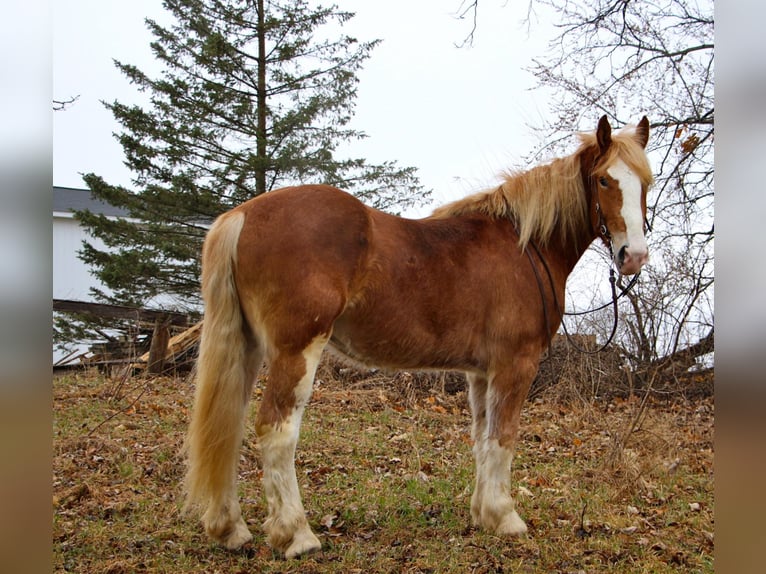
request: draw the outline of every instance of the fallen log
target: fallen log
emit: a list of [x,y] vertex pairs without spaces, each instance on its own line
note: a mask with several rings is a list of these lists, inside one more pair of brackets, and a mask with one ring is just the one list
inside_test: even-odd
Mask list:
[[[174,359],[190,349],[192,347],[198,343],[201,333],[202,321],[200,321],[188,329],[170,338],[167,343],[164,354],[162,358],[164,364],[175,363]],[[150,350],[139,357],[136,363],[136,368],[145,368],[153,362],[149,359],[153,351]]]

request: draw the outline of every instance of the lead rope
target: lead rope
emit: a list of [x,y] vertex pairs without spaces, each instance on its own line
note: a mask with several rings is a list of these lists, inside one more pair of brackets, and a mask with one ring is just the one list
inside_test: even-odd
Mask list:
[[[581,316],[596,312],[606,308],[612,304],[611,301],[594,308],[583,311],[571,312],[564,312],[563,316]],[[640,275],[640,271],[633,276],[625,287],[621,289],[620,293],[617,296],[618,299],[629,292],[634,286],[638,280]],[[611,272],[613,275],[613,270]]]
[[[534,241],[529,241],[547,274],[556,310],[561,317],[561,324],[568,342],[577,351],[584,354],[597,354],[606,349],[611,343],[616,333],[618,322],[618,296],[616,290],[616,279],[614,267],[610,265],[610,275],[609,279],[612,297],[613,315],[613,324],[611,333],[606,342],[599,348],[595,350],[586,350],[575,343],[563,320],[564,313],[561,309],[556,295],[554,283],[550,269]],[[525,247],[524,251],[528,258],[533,269],[541,296],[544,317],[548,339],[548,357],[551,356],[552,337],[547,306],[542,279],[530,253]],[[635,277],[622,293],[626,293],[635,282]],[[609,241],[610,256],[613,261],[613,254],[611,241]],[[606,307],[607,304],[587,312],[591,312]]]

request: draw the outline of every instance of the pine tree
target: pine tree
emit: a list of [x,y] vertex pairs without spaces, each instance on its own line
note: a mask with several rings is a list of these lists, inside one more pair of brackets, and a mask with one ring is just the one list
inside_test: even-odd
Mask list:
[[252,197],[286,185],[298,183],[329,183],[350,191],[372,206],[393,212],[426,201],[428,194],[420,185],[413,168],[402,168],[391,162],[372,166],[362,159],[337,159],[338,146],[367,136],[348,127],[353,112],[358,80],[356,74],[378,41],[362,42],[343,34],[340,27],[354,15],[334,7],[310,6],[306,0],[163,0],[176,23],[167,28],[150,19],[146,22],[155,39],[150,45],[156,58],[165,66],[160,78],[152,78],[133,65],[116,62],[117,67],[141,90],[151,95],[149,107],[114,102],[105,104],[124,129],[117,135],[134,178],[135,191],[111,184],[92,173],[83,177],[95,197],[128,209],[132,218],[115,222],[87,212],[78,213],[81,223],[107,246],[106,250],[85,243],[79,255],[113,293],[95,292],[98,300],[144,307],[159,297],[163,308],[187,309],[198,304],[199,253],[206,226],[219,214]]

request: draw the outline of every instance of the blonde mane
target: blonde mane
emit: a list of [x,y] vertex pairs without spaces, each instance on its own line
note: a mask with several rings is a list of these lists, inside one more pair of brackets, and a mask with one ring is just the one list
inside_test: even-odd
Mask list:
[[[588,208],[581,170],[581,156],[590,150],[594,157],[599,154],[595,133],[580,133],[579,137],[581,144],[575,153],[525,171],[512,171],[505,175],[502,183],[497,187],[474,194],[437,208],[431,216],[441,218],[474,213],[479,213],[495,218],[509,218],[516,222],[520,247],[525,247],[531,239],[545,245],[555,231],[559,231],[563,241],[576,242],[582,228],[588,221]],[[634,126],[627,126],[612,136],[612,144],[605,155],[599,159],[593,171],[610,164],[619,157],[635,172],[647,187],[652,181],[652,174],[644,149],[634,136]]]

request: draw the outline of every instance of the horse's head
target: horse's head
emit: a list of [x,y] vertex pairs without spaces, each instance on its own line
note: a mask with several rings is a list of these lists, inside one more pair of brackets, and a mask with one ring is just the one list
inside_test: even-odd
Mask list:
[[648,249],[645,234],[647,189],[653,180],[645,150],[649,135],[649,123],[645,115],[636,126],[630,126],[613,135],[607,116],[603,116],[598,123],[595,139],[597,149],[588,178],[591,195],[590,216],[594,230],[612,250],[614,261],[622,275],[636,274],[648,260]]

